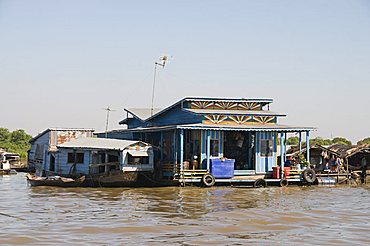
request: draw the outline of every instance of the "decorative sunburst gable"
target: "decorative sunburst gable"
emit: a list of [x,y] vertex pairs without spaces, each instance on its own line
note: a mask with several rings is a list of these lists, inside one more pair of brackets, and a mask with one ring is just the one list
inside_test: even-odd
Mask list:
[[227,119],[229,117],[222,115],[208,115],[204,117],[212,123],[215,124],[219,124]]
[[253,116],[253,119],[259,123],[263,124],[270,123],[275,123],[276,121],[276,117],[272,116]]
[[229,116],[229,117],[232,121],[233,122],[237,123],[238,124],[244,124],[251,120],[252,118],[252,116],[245,116],[242,115],[238,116]]
[[191,104],[191,108],[196,109],[208,109],[213,107],[214,103],[215,102],[209,101],[192,101]]
[[238,105],[238,104],[233,102],[229,102],[219,101],[220,102],[215,102],[214,107],[216,109],[222,109],[227,110],[236,109]]
[[256,102],[241,102],[243,103],[239,103],[238,106],[240,109],[251,110],[261,110],[261,104]]

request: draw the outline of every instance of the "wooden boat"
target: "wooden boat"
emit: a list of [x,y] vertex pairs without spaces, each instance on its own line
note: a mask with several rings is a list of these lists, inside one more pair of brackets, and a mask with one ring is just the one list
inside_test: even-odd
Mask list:
[[28,173],[26,176],[28,181],[31,186],[47,186],[68,187],[78,187],[82,185],[82,184],[85,180],[85,176],[75,179],[58,176],[53,176],[41,177]]
[[17,174],[17,171],[13,169],[0,169],[0,175],[8,175]]

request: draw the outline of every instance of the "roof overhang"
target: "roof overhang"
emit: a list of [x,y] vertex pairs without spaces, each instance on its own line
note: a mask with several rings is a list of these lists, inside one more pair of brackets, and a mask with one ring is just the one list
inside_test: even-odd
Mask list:
[[283,125],[275,124],[253,124],[237,125],[233,125],[211,124],[203,124],[201,123],[199,124],[181,125],[176,128],[181,129],[199,129],[208,130],[231,131],[256,131],[279,132],[303,132],[316,130],[316,128],[310,127],[299,127]]
[[142,128],[142,127],[130,129],[124,129],[118,131],[125,132],[155,132],[160,131],[180,129],[189,130],[204,130],[225,131],[243,131],[258,132],[262,131],[267,132],[302,132],[313,131],[317,129],[313,127],[299,127],[291,126],[276,124],[253,124],[239,125],[205,124],[199,123],[197,124],[192,124],[174,125],[168,126],[150,127]]

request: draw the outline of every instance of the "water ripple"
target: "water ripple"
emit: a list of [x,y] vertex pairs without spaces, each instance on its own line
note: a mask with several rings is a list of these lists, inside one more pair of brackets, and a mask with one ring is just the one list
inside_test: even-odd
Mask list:
[[243,245],[247,243],[253,245],[281,244],[292,245],[335,245],[342,244],[365,245],[370,243],[368,236],[370,229],[370,190],[369,186],[353,187],[344,186],[336,187],[301,187],[253,189],[226,187],[218,187],[207,189],[194,187],[136,188],[116,188],[112,189],[100,188],[82,188],[28,187],[24,174],[9,176],[0,176],[1,197],[0,204],[0,220],[2,227],[0,234],[0,244],[55,245],[71,244],[76,245],[94,244],[107,245],[123,245],[128,244],[149,245],[200,245],[204,244],[225,245]]

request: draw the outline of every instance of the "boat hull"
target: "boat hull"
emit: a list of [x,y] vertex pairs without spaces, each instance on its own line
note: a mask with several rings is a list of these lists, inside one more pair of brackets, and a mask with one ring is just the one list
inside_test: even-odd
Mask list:
[[86,186],[95,187],[144,187],[148,186],[153,187],[158,183],[153,180],[151,172],[117,172],[103,175],[95,176],[88,177],[85,183]]
[[31,174],[27,174],[27,177],[26,175],[28,181],[31,186],[47,186],[66,187],[77,187],[82,186],[82,185],[85,180],[85,176],[75,179],[66,178],[62,177],[58,178],[44,177],[35,177],[37,176]]

